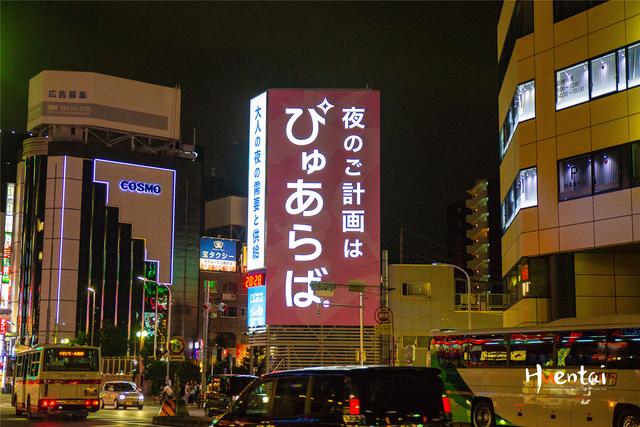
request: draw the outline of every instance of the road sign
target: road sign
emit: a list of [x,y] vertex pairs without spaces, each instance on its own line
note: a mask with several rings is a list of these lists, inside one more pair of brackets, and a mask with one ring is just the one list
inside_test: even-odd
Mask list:
[[392,326],[389,322],[385,324],[378,324],[374,325],[374,331],[376,335],[392,335],[393,329],[392,330]]
[[184,352],[185,346],[185,342],[183,338],[179,336],[171,339],[170,343],[169,348],[171,354],[181,354]]
[[387,307],[380,307],[375,311],[374,315],[375,319],[378,324],[386,324],[390,322],[392,315],[391,309]]

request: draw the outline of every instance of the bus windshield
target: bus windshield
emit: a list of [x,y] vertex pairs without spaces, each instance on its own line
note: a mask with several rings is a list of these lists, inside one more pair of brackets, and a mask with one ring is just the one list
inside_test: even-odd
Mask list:
[[85,349],[77,347],[73,348],[55,348],[45,349],[43,371],[99,371],[98,350],[94,349]]

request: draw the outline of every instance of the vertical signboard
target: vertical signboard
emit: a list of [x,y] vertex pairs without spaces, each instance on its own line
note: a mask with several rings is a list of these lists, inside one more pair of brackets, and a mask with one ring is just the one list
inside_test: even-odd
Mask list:
[[247,271],[265,268],[265,214],[267,159],[267,92],[251,99],[250,108],[249,160],[248,177],[248,194],[247,237]]
[[[311,288],[311,282],[333,282],[344,284],[354,280],[363,281],[372,290],[365,293],[365,325],[374,324],[373,313],[379,304],[380,260],[380,115],[379,92],[370,90],[268,90],[266,100],[266,144],[268,148],[266,159],[266,235],[259,231],[261,256],[265,256],[266,278],[266,322],[270,325],[358,325],[359,294],[339,286],[331,297],[319,297]],[[252,147],[249,194],[255,194],[251,176],[265,176],[255,172],[255,165],[264,165],[264,151],[258,163]],[[256,128],[257,102],[252,101],[252,129]],[[260,118],[265,119],[264,104],[260,104]],[[256,216],[249,215],[249,231]],[[264,197],[265,184],[260,184],[260,194]],[[248,232],[249,243],[256,237]],[[250,213],[253,202],[249,197]]]
[[13,220],[15,183],[7,183],[7,188],[5,222],[3,225],[3,241],[2,264],[2,273],[0,285],[0,307],[7,307],[9,303],[10,287],[11,247]]

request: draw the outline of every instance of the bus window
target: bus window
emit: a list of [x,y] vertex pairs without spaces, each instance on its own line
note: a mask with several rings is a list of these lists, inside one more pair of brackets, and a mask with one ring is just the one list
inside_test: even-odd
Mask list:
[[593,330],[589,331],[580,331],[559,333],[560,336],[557,349],[557,366],[562,367],[597,366],[604,365],[606,356],[606,331],[600,330]]
[[623,329],[617,329],[611,330],[607,342],[607,368],[630,369],[640,369],[640,328],[627,328]]
[[500,366],[507,366],[507,343],[505,337],[501,335],[488,335],[486,336],[473,336],[468,339],[469,351],[470,358],[469,363],[469,367]]
[[441,368],[454,367],[466,367],[467,355],[466,351],[467,347],[463,337],[449,336],[444,337],[438,337],[434,339],[435,349],[438,359]]
[[529,334],[511,334],[510,339],[510,365],[519,366],[534,366],[538,364],[544,367],[548,367],[553,366],[553,356],[554,340],[555,336],[553,334],[537,333],[531,333]]
[[23,378],[23,374],[24,356],[22,355],[16,357],[16,369],[15,371],[16,373],[16,378]]

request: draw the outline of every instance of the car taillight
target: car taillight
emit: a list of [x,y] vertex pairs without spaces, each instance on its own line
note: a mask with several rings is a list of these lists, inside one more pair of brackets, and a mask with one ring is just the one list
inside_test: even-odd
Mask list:
[[57,401],[56,400],[40,399],[39,402],[39,407],[44,409],[53,407],[57,405]]
[[360,413],[360,403],[358,398],[353,396],[351,396],[349,400],[349,415],[359,415]]
[[443,407],[445,414],[451,414],[451,406],[448,398],[446,395],[442,395],[442,401]]
[[93,400],[92,402],[93,406],[99,406],[99,400]]

